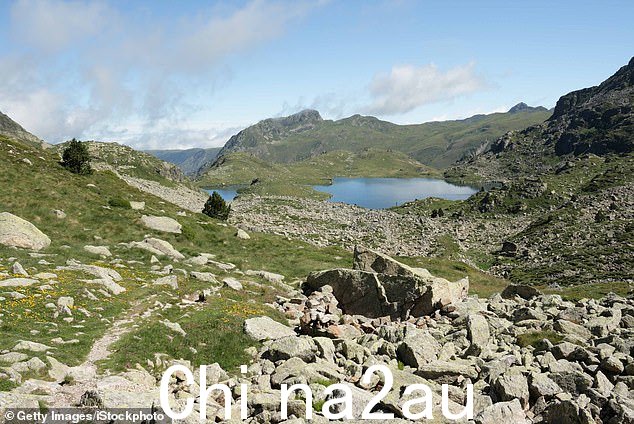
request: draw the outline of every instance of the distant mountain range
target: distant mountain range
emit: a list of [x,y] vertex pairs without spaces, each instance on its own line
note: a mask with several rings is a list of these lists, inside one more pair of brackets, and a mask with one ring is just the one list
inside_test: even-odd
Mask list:
[[191,176],[196,175],[199,169],[214,162],[221,149],[222,148],[219,147],[215,148],[209,148],[205,149],[201,148],[195,148],[183,150],[146,150],[145,152],[150,154],[164,161],[172,163],[178,166],[186,175]]
[[357,153],[369,148],[399,151],[426,165],[438,168],[445,168],[487,143],[493,141],[508,131],[521,129],[542,122],[550,116],[550,112],[543,107],[530,107],[521,102],[505,113],[496,113],[485,115],[477,115],[461,120],[434,122],[412,125],[399,125],[369,116],[356,115],[336,121],[324,120],[316,110],[306,110],[287,117],[267,119],[245,129],[230,138],[220,152],[219,156],[237,152],[245,152],[270,162],[285,163],[300,161],[331,151],[344,150]]

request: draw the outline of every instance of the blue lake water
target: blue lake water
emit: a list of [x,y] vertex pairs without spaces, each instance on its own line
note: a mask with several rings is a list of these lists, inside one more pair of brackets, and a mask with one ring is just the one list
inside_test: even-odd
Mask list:
[[214,191],[218,192],[225,201],[232,201],[237,195],[237,190],[242,187],[238,186],[227,186],[220,188],[204,189],[211,195]]
[[396,206],[412,200],[434,197],[452,200],[464,200],[479,190],[471,187],[453,185],[443,180],[426,178],[412,178],[408,179],[396,178],[334,178],[331,186],[314,186],[313,189],[332,194],[330,201],[352,204],[371,209],[381,209]]

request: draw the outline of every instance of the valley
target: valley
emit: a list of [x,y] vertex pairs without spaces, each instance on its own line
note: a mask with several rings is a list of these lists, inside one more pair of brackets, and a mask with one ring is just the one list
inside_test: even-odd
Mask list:
[[[404,422],[405,386],[425,383],[437,393],[447,383],[452,410],[464,406],[466,385],[475,385],[474,420],[476,424],[573,422],[614,424],[634,421],[632,336],[634,329],[634,188],[632,145],[634,58],[601,85],[562,96],[553,112],[520,104],[506,113],[476,116],[465,120],[402,126],[358,115],[336,121],[323,120],[316,110],[265,120],[238,133],[218,152],[198,150],[170,157],[184,168],[117,143],[84,142],[92,172],[75,174],[62,165],[68,144],[47,145],[2,114],[0,131],[0,410],[18,407],[147,408],[158,406],[158,382],[169,365],[207,366],[206,384],[251,385],[248,412],[252,423],[298,423],[300,418],[282,419],[279,403],[282,384],[308,384],[315,397],[311,405],[298,395],[290,401],[291,416],[299,417],[314,408],[316,422],[328,422],[321,409],[329,399],[326,388],[339,381],[349,386],[356,404],[365,404],[386,385],[379,377],[363,383],[361,377],[371,364],[383,364],[394,376],[393,389],[376,407]],[[312,187],[330,184],[335,177],[378,178],[434,178],[483,188],[462,201],[428,197],[381,210],[328,201],[328,195]],[[199,385],[174,374],[169,382],[169,403],[180,410],[190,398],[197,412],[206,404],[209,422],[222,422],[225,411],[218,397],[201,398]],[[226,222],[201,213],[209,196],[202,188],[240,186]],[[242,397],[233,389],[231,410],[236,411]],[[438,409],[439,395],[431,399]]]

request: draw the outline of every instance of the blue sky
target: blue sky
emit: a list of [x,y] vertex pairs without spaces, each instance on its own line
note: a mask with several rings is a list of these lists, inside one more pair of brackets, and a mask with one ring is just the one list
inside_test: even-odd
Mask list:
[[305,108],[316,108],[329,120],[360,113],[399,123],[412,123],[469,117],[474,114],[506,110],[518,102],[551,107],[563,93],[600,83],[628,61],[634,53],[634,1],[482,1],[351,1],[323,0],[215,2],[203,1],[60,1],[22,0],[0,2],[0,110],[49,143],[74,138],[124,142],[138,148],[174,148],[218,146],[239,129],[268,117],[289,114]]

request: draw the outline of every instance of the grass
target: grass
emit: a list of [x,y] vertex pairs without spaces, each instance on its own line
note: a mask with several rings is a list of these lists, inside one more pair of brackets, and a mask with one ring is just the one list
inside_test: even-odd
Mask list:
[[521,334],[517,336],[517,344],[521,347],[534,346],[532,347],[538,348],[543,340],[545,339],[549,340],[552,344],[557,344],[563,341],[563,336],[553,331],[535,331],[537,332],[532,332]]
[[[247,347],[260,345],[241,331],[244,320],[250,317],[267,315],[281,322],[284,318],[281,314],[259,302],[251,302],[243,295],[225,289],[220,297],[214,297],[203,304],[185,312],[179,308],[171,307],[158,312],[135,330],[125,335],[111,347],[114,352],[109,359],[100,365],[104,368],[117,371],[132,367],[137,363],[145,364],[148,359],[153,361],[155,352],[165,354],[172,358],[190,360],[193,367],[217,362],[226,370],[232,373],[238,373],[240,365],[248,363],[250,358],[244,351]],[[173,332],[160,322],[164,320],[179,323],[188,336],[184,336]],[[271,297],[268,290],[260,296]]]

